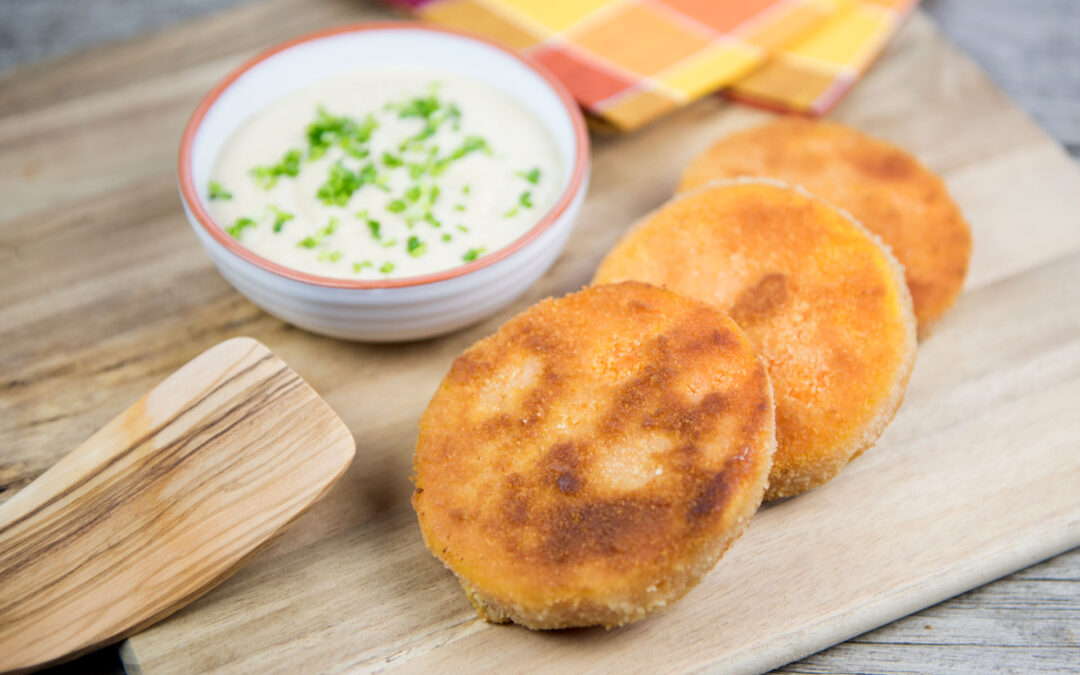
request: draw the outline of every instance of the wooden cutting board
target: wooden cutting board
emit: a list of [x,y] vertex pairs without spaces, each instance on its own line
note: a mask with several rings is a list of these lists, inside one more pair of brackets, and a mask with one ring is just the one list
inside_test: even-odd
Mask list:
[[202,92],[255,50],[308,29],[386,15],[377,7],[347,0],[275,0],[251,5],[137,40],[0,77],[0,500],[16,491],[170,372],[215,342],[241,333],[258,338],[311,383],[347,423],[357,440],[356,460],[336,488],[251,565],[196,603],[126,643],[127,666],[151,673],[372,670],[580,669],[761,670],[784,663],[1080,544],[1080,264],[1080,173],[1074,163],[919,14],[912,17],[882,58],[831,117],[905,145],[943,174],[974,227],[975,251],[966,293],[921,349],[906,403],[880,442],[832,483],[807,495],[765,508],[703,583],[667,613],[623,629],[537,633],[479,622],[453,579],[425,550],[407,501],[416,420],[455,354],[537,298],[578,289],[626,225],[670,196],[681,167],[711,139],[766,118],[765,114],[707,99],[626,138],[596,138],[593,185],[573,239],[550,273],[507,311],[475,327],[438,340],[386,346],[352,344],[309,335],[261,313],[219,278],[183,219],[175,189],[175,153],[182,125]]

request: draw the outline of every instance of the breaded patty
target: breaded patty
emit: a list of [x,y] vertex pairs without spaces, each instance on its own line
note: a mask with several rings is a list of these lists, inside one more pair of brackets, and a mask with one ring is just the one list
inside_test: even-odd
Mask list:
[[427,547],[456,574],[481,617],[494,622],[513,621],[535,629],[626,624],[667,606],[694,586],[741,533],[761,502],[775,447],[774,414],[768,377],[746,336],[729,317],[706,304],[645,284],[631,282],[590,288],[531,307],[457,357],[420,420],[416,452],[413,502]]
[[966,277],[972,246],[970,229],[941,179],[904,150],[839,124],[796,119],[786,119],[725,137],[695,159],[684,173],[679,190],[690,190],[712,180],[742,176],[772,177],[802,187],[853,214],[867,229],[881,237],[905,269],[907,281],[914,303],[920,338],[955,303]]
[[794,495],[825,483],[878,438],[901,402],[915,358],[916,342],[912,303],[899,265],[886,249],[847,214],[797,188],[761,179],[743,179],[711,184],[673,199],[635,226],[604,259],[594,280],[600,284],[635,278],[714,305],[730,313],[765,359],[775,395],[778,445],[766,500]]

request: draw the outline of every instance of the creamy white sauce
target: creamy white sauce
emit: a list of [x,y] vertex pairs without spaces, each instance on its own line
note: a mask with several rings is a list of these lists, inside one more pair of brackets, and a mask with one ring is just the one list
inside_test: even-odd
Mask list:
[[[209,199],[212,219],[248,249],[286,267],[321,276],[355,279],[379,279],[417,276],[460,266],[503,248],[536,224],[556,201],[564,177],[553,140],[532,113],[496,90],[453,74],[436,70],[397,67],[360,70],[327,80],[279,99],[244,123],[224,144],[213,167],[211,181],[232,197]],[[319,107],[362,124],[370,114],[377,124],[366,143],[352,146],[368,153],[363,159],[351,156],[335,142],[322,156],[310,160],[309,125],[317,119]],[[362,184],[343,206],[323,203],[318,194],[337,162],[349,173],[375,175],[377,184]],[[401,106],[432,94],[447,118],[430,137],[415,141],[404,151],[400,144],[425,130],[425,117],[401,117]],[[291,149],[303,152],[296,177],[282,176],[267,190],[252,173],[253,168],[277,165]],[[487,149],[473,150],[454,160],[451,155],[471,138],[484,140]],[[430,170],[414,179],[409,164],[426,164]],[[386,166],[384,154],[404,162],[403,166]],[[446,159],[441,175],[434,176],[429,168]],[[293,215],[274,231],[279,212]],[[460,113],[456,118],[447,113],[452,103]],[[242,218],[254,223],[235,227]],[[324,235],[332,220],[337,226]],[[378,223],[377,237],[370,221]],[[438,187],[432,202],[432,186]]]

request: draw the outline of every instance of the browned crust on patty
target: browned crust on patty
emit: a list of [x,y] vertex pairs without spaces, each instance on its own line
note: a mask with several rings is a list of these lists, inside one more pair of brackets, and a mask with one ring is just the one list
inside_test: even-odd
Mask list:
[[932,325],[953,305],[962,290],[971,254],[972,242],[970,229],[942,180],[910,154],[889,143],[836,123],[795,119],[785,119],[724,137],[692,161],[683,175],[679,190],[690,190],[713,180],[746,176],[772,177],[802,187],[851,213],[865,227],[882,238],[905,269],[907,284],[913,298],[920,339],[927,336]]
[[481,616],[494,621],[511,620],[532,628],[626,624],[668,605],[693,587],[744,528],[761,501],[775,446],[774,413],[768,376],[743,332],[727,316],[712,307],[645,284],[632,282],[591,288],[533,306],[458,356],[422,417],[416,451],[413,501],[427,546],[456,574]]
[[731,313],[765,359],[774,391],[778,445],[766,500],[795,495],[829,481],[852,459],[875,442],[900,406],[916,356],[915,320],[902,269],[881,243],[847,214],[803,191],[773,180],[741,179],[713,183],[673,199],[632,228],[601,263],[594,281],[600,284],[635,278],[712,304]]

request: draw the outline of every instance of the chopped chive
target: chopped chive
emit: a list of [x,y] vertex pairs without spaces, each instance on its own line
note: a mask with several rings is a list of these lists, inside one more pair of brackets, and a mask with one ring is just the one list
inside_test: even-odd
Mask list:
[[346,204],[354,192],[360,188],[362,184],[359,174],[350,170],[340,160],[331,166],[327,179],[318,189],[316,195],[324,204],[342,206]]
[[449,233],[446,233],[442,234],[441,239],[444,242],[449,242],[453,239]]
[[455,130],[459,128],[461,112],[457,105],[453,103],[445,104],[433,93],[426,96],[417,97],[401,103],[392,103],[387,106],[386,110],[397,110],[399,118],[419,118],[423,120],[423,127],[418,133],[402,142],[399,147],[402,151],[409,150],[418,150],[422,148],[423,141],[433,136],[443,123],[450,122]]
[[338,218],[331,218],[326,226],[317,232],[315,235],[306,237],[297,244],[298,247],[307,248],[311,249],[317,247],[323,239],[336,231],[338,224]]
[[412,235],[408,240],[407,245],[407,251],[411,257],[418,257],[426,253],[426,244],[417,237]]
[[475,260],[486,252],[486,248],[482,247],[478,248],[474,248],[470,249],[463,255],[462,260],[466,262],[471,262]]
[[325,250],[319,253],[317,260],[320,262],[324,262],[326,261],[333,262],[337,262],[342,256],[342,251],[331,251]]
[[237,219],[233,224],[226,228],[226,232],[231,236],[238,239],[242,231],[247,228],[256,226],[255,221],[250,218],[243,217]]
[[273,233],[280,233],[282,230],[285,223],[294,218],[294,214],[283,211],[275,206],[271,206],[269,207],[275,218],[273,228]]
[[375,184],[379,178],[378,171],[374,164],[369,162],[363,166],[358,174],[362,184]]
[[403,104],[398,104],[391,108],[397,110],[399,118],[420,117],[427,118],[440,109],[441,104],[433,94],[425,97],[417,97]]
[[479,151],[483,151],[488,154],[492,152],[486,140],[478,136],[468,136],[461,146],[460,146],[451,153],[450,158],[454,160],[460,159],[473,152]]
[[399,199],[395,199],[388,203],[386,207],[388,211],[395,213],[399,213],[405,211],[407,207],[404,201]]
[[361,123],[350,117],[330,115],[321,105],[318,109],[316,120],[308,125],[307,136],[309,145],[308,156],[311,160],[320,158],[335,144],[342,148],[349,155],[361,159],[368,156],[369,151],[366,145],[378,124],[373,115],[368,115]]
[[390,262],[385,262],[379,269],[380,272],[384,274],[388,274],[392,272],[395,267],[394,263]]
[[381,239],[380,229],[381,225],[378,221],[371,219],[367,219],[367,225],[370,231],[372,237],[377,240]]
[[520,195],[519,200],[520,205],[526,208],[533,208],[532,196],[530,191],[525,191]]
[[287,152],[277,164],[253,168],[250,173],[260,186],[268,190],[274,187],[281,176],[296,177],[299,172],[302,154],[300,150],[293,149]]
[[384,166],[391,168],[395,168],[403,166],[404,162],[401,158],[393,155],[388,152],[384,152],[382,159]]
[[454,206],[454,210],[459,212],[463,212],[467,209],[466,208],[464,204],[457,204]]
[[406,191],[404,196],[408,201],[412,202],[416,202],[420,198],[422,191],[419,185],[414,185]]
[[364,269],[368,267],[373,267],[373,262],[366,260],[361,262],[354,262],[352,268],[355,273],[359,273]]
[[469,194],[470,192],[470,185],[467,184],[462,187],[462,193],[465,194]]
[[385,240],[382,244],[384,248],[390,248],[397,244],[397,238],[386,241]]
[[434,162],[431,167],[430,172],[433,177],[437,177],[443,173],[450,164],[450,158],[441,158]]
[[526,172],[517,172],[518,176],[535,185],[539,183],[541,171],[538,167]]
[[468,227],[464,225],[459,224],[455,226],[460,232],[464,233],[468,233],[469,231]]
[[231,200],[233,195],[228,191],[217,181],[210,181],[208,186],[209,190],[209,200]]
[[503,216],[505,218],[510,218],[516,216],[519,212],[519,207],[515,206],[504,213]]
[[430,211],[423,215],[423,220],[432,226],[438,228],[442,226],[442,223],[434,217]]
[[436,185],[432,185],[429,192],[428,199],[429,204],[434,204],[438,197],[440,193],[440,188]]

